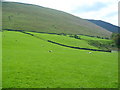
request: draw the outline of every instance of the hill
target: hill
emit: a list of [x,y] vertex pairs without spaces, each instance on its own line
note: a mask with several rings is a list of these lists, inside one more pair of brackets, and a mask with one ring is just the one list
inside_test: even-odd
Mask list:
[[107,31],[107,30],[88,21],[72,15],[64,12],[52,9],[39,6],[35,5],[27,4],[12,2],[3,2],[2,6],[3,10],[3,29],[7,29],[22,30],[30,31],[43,32],[59,33],[76,34],[82,34],[96,36],[106,37],[110,37],[111,33],[112,32]]
[[[2,67],[2,80],[3,78],[2,87],[5,88],[117,88],[118,86],[118,55],[117,53],[103,52],[84,50],[75,49],[54,44],[30,35],[15,31],[5,31],[1,32],[2,33],[3,41],[3,45],[2,50],[3,48],[2,56],[3,54]],[[65,36],[54,35],[48,34],[36,33],[30,32],[42,38],[47,38],[47,39],[62,43],[63,44],[71,45],[76,46],[78,42],[82,47],[86,47],[91,48],[91,47],[88,43],[83,40],[75,40],[74,39],[75,43],[71,43],[73,42],[73,38]],[[94,39],[94,37],[89,38],[85,37],[81,37],[87,39]],[[48,52],[51,50],[53,52]],[[92,52],[91,54],[88,52]]]
[[102,27],[111,32],[118,33],[120,33],[120,27],[114,25],[104,21],[100,20],[89,20],[88,18],[88,22],[89,21],[101,27]]

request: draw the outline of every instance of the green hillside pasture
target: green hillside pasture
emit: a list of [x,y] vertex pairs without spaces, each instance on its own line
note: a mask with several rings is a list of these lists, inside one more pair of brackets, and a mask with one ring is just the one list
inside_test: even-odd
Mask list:
[[[60,46],[47,42],[23,33],[11,31],[4,31],[3,34],[3,72],[2,70],[3,75],[3,79],[2,83],[4,88],[117,88],[118,80],[118,63],[117,57],[118,57],[117,53],[99,52],[94,52],[94,51],[90,54],[88,53],[89,51],[73,49],[71,48]],[[53,50],[50,53],[49,50]]]
[[84,48],[95,49],[99,49],[95,47],[88,44],[88,42],[84,40],[81,40],[69,37],[61,35],[48,34],[38,33],[28,32],[33,34],[35,34],[33,35],[39,36],[39,37],[44,39],[49,40],[62,44],[70,46],[79,47]]
[[89,44],[90,45],[97,47],[97,48],[107,50],[105,49],[110,50],[117,48],[116,47],[116,46],[113,40],[106,39],[102,39],[94,37],[90,37],[81,35],[78,36],[83,40],[87,41]]

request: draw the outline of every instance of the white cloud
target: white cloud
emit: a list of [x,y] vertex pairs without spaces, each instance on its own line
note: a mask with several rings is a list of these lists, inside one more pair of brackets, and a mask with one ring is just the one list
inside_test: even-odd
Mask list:
[[[94,19],[106,21],[116,25],[118,25],[118,6],[117,7],[118,4],[114,2],[108,5],[107,6],[107,7],[100,9],[102,10],[88,12],[78,13],[74,13],[75,15],[81,17],[81,18]],[[113,12],[117,12],[115,15],[112,15],[112,13],[115,13]],[[111,17],[110,15],[111,14]]]
[[[80,17],[82,18],[95,19],[103,20],[109,22],[113,24],[118,25],[117,23],[118,21],[117,14],[113,16],[108,16],[109,15],[114,12],[118,12],[118,1],[120,0],[5,0],[7,1],[11,1],[20,2],[34,4],[42,6],[51,8],[67,12]],[[92,7],[96,4],[94,3],[102,3],[106,4],[106,7],[104,7],[101,9],[97,11],[93,11],[91,10],[90,12],[80,12],[80,10],[79,10],[76,12],[73,11],[77,9],[75,8],[82,7],[83,11],[84,11],[84,8],[83,7]],[[107,15],[108,17],[106,17]]]

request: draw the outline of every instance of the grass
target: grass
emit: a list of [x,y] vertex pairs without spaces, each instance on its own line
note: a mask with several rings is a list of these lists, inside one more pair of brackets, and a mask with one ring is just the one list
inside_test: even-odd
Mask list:
[[72,15],[64,12],[51,9],[42,7],[40,6],[31,5],[12,2],[4,2],[2,3],[3,13],[3,21],[2,19],[3,26],[2,24],[3,29],[16,29],[32,31],[47,32],[61,33],[74,34],[82,34],[95,36],[106,37],[110,37],[111,34],[112,33],[92,23],[88,22],[88,21]]
[[95,46],[96,47],[100,49],[107,50],[112,50],[117,49],[117,47],[114,42],[113,40],[107,39],[102,39],[94,37],[90,37],[82,35],[79,35],[79,37],[83,40],[87,41],[89,45]]
[[95,47],[88,44],[88,42],[84,40],[80,40],[73,38],[68,37],[66,36],[60,35],[46,34],[41,33],[37,33],[29,32],[43,39],[55,41],[54,42],[60,43],[65,45],[79,47],[84,48],[97,49],[99,49]]
[[[118,55],[117,53],[99,52],[94,52],[93,50],[92,54],[87,53],[90,51],[83,50],[79,50],[61,46],[47,42],[29,35],[18,32],[12,31],[4,31],[3,34],[3,72],[2,70],[3,75],[3,79],[2,83],[4,88],[117,88],[118,82]],[[44,33],[45,38],[53,39],[65,43],[62,39],[67,40],[67,38],[61,36],[61,39],[59,38],[56,39],[56,36],[46,35]],[[52,50],[52,53],[47,51]],[[39,35],[42,36],[42,34]]]
[[69,35],[63,36],[65,35],[61,35],[47,34],[40,33],[28,32],[31,33],[43,39],[47,40],[51,40],[58,43],[70,46],[79,47],[84,48],[95,49],[108,50],[112,50],[113,48],[114,43],[113,40],[103,39],[98,38],[94,37],[90,37],[81,35],[79,35],[80,39],[70,38]]

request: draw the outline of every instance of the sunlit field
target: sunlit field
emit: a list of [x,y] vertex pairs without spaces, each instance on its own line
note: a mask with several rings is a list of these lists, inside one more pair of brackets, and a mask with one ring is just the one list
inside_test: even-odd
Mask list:
[[[102,52],[85,50],[75,49],[54,44],[27,34],[21,33],[22,32],[10,31],[4,31],[2,32],[3,36],[3,47],[2,45],[3,53],[3,71],[2,69],[3,77],[3,88],[117,88],[118,82],[118,56],[117,52],[112,53],[108,52]],[[36,33],[31,32],[31,33],[47,40],[51,40],[57,42],[67,45],[68,45],[91,48],[97,49],[97,47],[92,46],[87,43],[87,41],[83,40],[78,40],[67,36],[55,35],[48,34]]]

